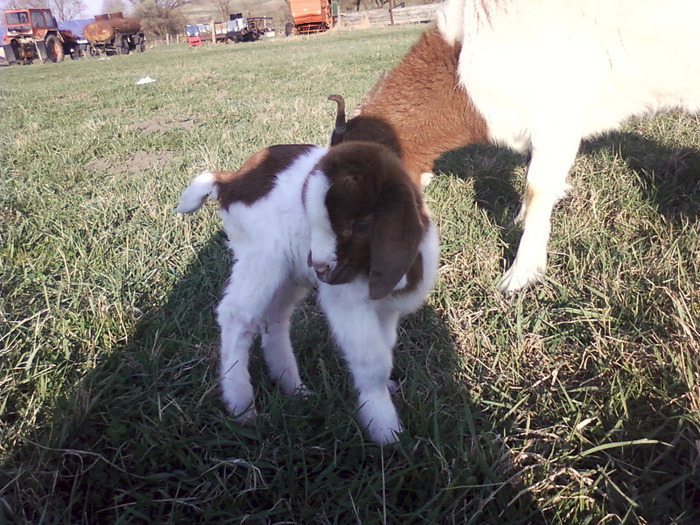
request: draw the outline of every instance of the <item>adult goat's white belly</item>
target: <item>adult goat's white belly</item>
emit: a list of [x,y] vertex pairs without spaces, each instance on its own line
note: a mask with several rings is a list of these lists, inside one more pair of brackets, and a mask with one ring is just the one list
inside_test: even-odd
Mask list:
[[536,3],[512,0],[491,4],[480,13],[474,1],[464,1],[464,23],[461,33],[453,27],[442,28],[446,38],[463,41],[459,68],[460,78],[476,107],[485,118],[493,141],[520,151],[532,148],[533,142],[549,140],[559,135],[586,137],[616,128],[629,117],[677,108],[696,112],[700,106],[700,2],[685,0],[654,2],[647,0],[545,0]]

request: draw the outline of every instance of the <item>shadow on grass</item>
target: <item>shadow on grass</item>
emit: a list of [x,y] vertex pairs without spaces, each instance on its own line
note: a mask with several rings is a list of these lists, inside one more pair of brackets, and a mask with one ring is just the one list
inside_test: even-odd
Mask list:
[[355,393],[312,297],[295,314],[292,336],[302,373],[317,394],[305,402],[285,399],[264,375],[264,366],[257,350],[252,369],[259,408],[268,415],[247,428],[233,423],[224,412],[217,387],[218,335],[213,312],[230,267],[221,235],[204,244],[163,305],[143,305],[144,315],[125,344],[106,351],[99,363],[75,386],[70,395],[50,410],[43,425],[13,454],[0,473],[0,518],[15,523],[270,523],[374,523],[384,521],[398,523],[521,523],[541,514],[526,492],[500,428],[473,409],[469,393],[459,379],[454,343],[441,317],[427,306],[402,322],[394,376],[402,383],[396,401],[408,431],[399,445],[383,450],[366,442],[354,418]]
[[[611,516],[623,517],[623,522],[676,523],[700,523],[700,484],[696,478],[700,463],[696,446],[699,433],[693,399],[697,398],[693,380],[681,377],[684,367],[670,364],[670,360],[682,361],[697,356],[697,345],[684,343],[689,338],[673,320],[655,317],[654,308],[640,308],[635,302],[636,289],[630,289],[623,301],[595,294],[595,286],[570,293],[561,287],[555,292],[542,286],[517,299],[526,315],[524,319],[505,319],[520,314],[512,309],[494,314],[504,317],[501,328],[531,334],[534,340],[546,340],[547,355],[541,363],[565,362],[556,388],[548,388],[529,399],[517,398],[508,401],[526,413],[533,409],[533,426],[556,429],[564,420],[583,418],[576,407],[599,407],[594,411],[596,427],[581,444],[572,438],[577,432],[560,429],[538,435],[532,451],[540,455],[551,446],[559,454],[558,475],[550,478],[553,486],[564,486],[567,476],[585,474],[576,482],[597,488],[582,499],[597,495],[604,497]],[[628,165],[644,199],[671,223],[696,222],[700,216],[700,151],[670,147],[636,133],[614,133],[582,145],[581,154],[593,154],[605,149],[615,152]],[[502,230],[501,235],[507,257],[514,255],[520,233],[511,222],[520,205],[522,179],[527,158],[495,147],[473,146],[442,156],[434,170],[474,181],[474,200]],[[644,439],[657,440],[663,444],[618,445],[576,457],[583,451],[596,449],[594,443],[621,443]],[[539,384],[544,370],[530,378],[522,377],[518,387],[523,389],[523,398],[534,383]],[[596,329],[592,319],[604,313],[613,325]],[[668,307],[652,302],[659,311],[673,312],[676,307],[669,296],[663,297]],[[665,295],[666,281],[649,282],[657,295]],[[548,406],[547,396],[560,395],[555,404]],[[497,374],[482,384],[500,383]],[[515,428],[504,433],[515,438],[519,430]],[[537,356],[527,355],[527,359],[537,363]],[[587,389],[596,394],[587,400]],[[571,296],[580,297],[572,304]],[[595,357],[585,357],[590,351]]]
[[476,203],[490,214],[500,226],[513,221],[514,211],[519,207],[522,193],[519,189],[524,183],[516,173],[519,167],[523,170],[527,160],[526,156],[519,154],[507,149],[488,145],[477,144],[444,154],[435,164],[435,172],[446,172],[464,179],[472,179],[474,184],[474,196]]
[[605,148],[618,152],[628,165],[637,175],[644,197],[655,205],[659,213],[671,220],[688,219],[695,222],[700,216],[700,151],[685,147],[670,147],[637,133],[632,132],[626,133],[616,132],[601,138],[583,143],[581,152],[586,153]]
[[[624,448],[592,454],[579,461],[577,444],[569,444],[565,430],[552,439],[535,431],[525,434],[512,423],[521,408],[538,417],[550,389],[530,399],[512,397],[506,404],[495,387],[474,400],[462,374],[461,350],[440,314],[427,306],[402,322],[394,374],[401,384],[396,403],[408,431],[398,446],[383,450],[366,443],[354,419],[354,392],[320,315],[309,298],[296,314],[292,336],[303,375],[318,395],[302,403],[286,399],[266,380],[262,360],[255,358],[252,371],[260,409],[269,415],[248,428],[234,424],[223,411],[216,385],[218,333],[212,313],[230,268],[221,236],[216,236],[199,248],[193,261],[162,304],[151,305],[144,297],[143,316],[124,345],[105,350],[105,355],[2,468],[0,475],[0,520],[19,523],[242,523],[379,523],[537,523],[557,520],[549,514],[562,479],[584,469],[593,488],[581,491],[581,501],[594,495],[605,501],[596,509],[637,516],[627,494],[641,494],[642,511],[687,508],[688,517],[670,516],[677,523],[691,523],[699,491],[688,464],[677,470],[664,468],[664,461],[678,467],[692,452],[694,434],[685,426],[679,431],[685,413],[641,396],[626,400],[626,435],[613,434],[610,440],[678,437],[677,449]],[[519,206],[520,193],[512,177],[524,159],[496,148],[468,148],[444,157],[436,168],[469,178],[490,162],[492,171],[475,181],[476,200],[503,225]],[[580,402],[597,371],[589,372],[581,361],[580,375],[568,377],[558,407]],[[570,305],[561,304],[561,323],[545,319],[555,332],[572,325]],[[696,194],[691,182],[681,177],[672,189],[676,198]],[[533,317],[519,328],[535,333],[541,323],[541,309],[533,308]],[[649,145],[634,138],[633,146],[620,146],[633,159]],[[604,432],[619,433],[619,421],[612,415],[601,423]],[[652,413],[657,418],[653,437],[645,434]],[[559,452],[569,457],[559,461],[537,463]],[[661,207],[675,214],[679,209],[673,198]],[[567,493],[571,512],[576,513],[576,494]],[[645,160],[637,173],[656,173]],[[661,181],[649,180],[651,199]],[[546,334],[550,348],[560,334]],[[538,481],[550,485],[535,496]],[[672,369],[664,379],[673,390]],[[586,346],[586,341],[571,342],[574,349]],[[561,356],[577,363],[575,354]],[[693,166],[698,154],[690,152]],[[502,321],[500,329],[514,325]]]
[[[618,152],[638,178],[644,197],[656,206],[659,213],[671,220],[682,220],[697,221],[700,216],[700,151],[689,148],[676,148],[664,145],[635,132],[614,132],[593,140],[583,141],[578,155],[605,150]],[[503,148],[487,145],[473,145],[444,154],[435,164],[435,173],[449,173],[463,179],[473,179],[474,197],[477,205],[488,213],[502,230],[502,239],[507,250],[503,257],[514,258],[521,231],[513,222],[521,204],[528,157]]]

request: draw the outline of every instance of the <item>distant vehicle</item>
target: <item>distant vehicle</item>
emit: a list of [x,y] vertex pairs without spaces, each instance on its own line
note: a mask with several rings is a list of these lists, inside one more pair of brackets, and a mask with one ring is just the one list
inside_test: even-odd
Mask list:
[[6,59],[9,64],[31,64],[35,59],[44,62],[61,62],[66,55],[76,58],[79,53],[79,39],[71,31],[59,29],[50,9],[32,9],[7,10],[3,12],[7,31],[3,37],[2,44]]
[[285,34],[288,36],[292,34],[305,34],[325,31],[333,27],[338,20],[339,0],[289,0],[290,9],[292,17],[292,21],[287,23],[285,27]]
[[268,27],[268,23],[270,23],[273,19],[272,17],[261,16],[257,17],[247,17],[247,28],[249,33],[251,32],[258,36],[254,39],[256,40],[262,36],[271,37],[275,37],[275,31],[273,27]]
[[274,34],[274,30],[267,26],[268,21],[272,21],[272,17],[251,17],[245,18],[239,13],[230,15],[230,20],[226,22],[214,22],[214,30],[212,33],[211,23],[199,24],[193,24],[185,26],[188,44],[190,46],[197,46],[201,45],[205,42],[212,42],[214,38],[216,42],[246,42],[255,41],[266,35]]
[[200,46],[206,39],[201,38],[209,32],[210,35],[209,24],[191,24],[185,26],[185,30],[187,38],[188,46]]
[[120,55],[127,54],[133,51],[140,52],[145,51],[145,37],[141,30],[141,25],[138,19],[131,17],[124,17],[121,12],[106,14],[96,15],[94,20],[83,27],[83,34],[89,45],[89,54],[94,55]]

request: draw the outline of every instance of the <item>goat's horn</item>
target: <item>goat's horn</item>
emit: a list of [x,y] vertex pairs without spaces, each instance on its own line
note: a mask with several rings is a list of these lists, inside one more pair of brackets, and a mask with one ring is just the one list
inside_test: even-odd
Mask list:
[[328,100],[336,101],[338,108],[337,106],[337,111],[335,127],[334,134],[339,135],[343,135],[346,131],[346,121],[345,104],[344,99],[341,95],[333,94],[328,97]]

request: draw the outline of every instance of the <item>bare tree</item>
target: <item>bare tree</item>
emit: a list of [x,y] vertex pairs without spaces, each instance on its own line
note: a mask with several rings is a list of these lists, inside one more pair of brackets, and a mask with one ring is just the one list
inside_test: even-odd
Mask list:
[[59,21],[72,20],[78,18],[86,6],[81,0],[52,0],[50,1],[53,16]]
[[1,5],[3,10],[25,9],[28,8],[50,8],[48,0],[3,0],[0,5]]
[[[391,6],[390,0],[340,0],[340,9],[343,11],[353,10],[359,11],[365,9],[373,9],[387,7]],[[401,3],[397,1],[396,4]]]
[[0,4],[3,10],[36,8],[51,9],[53,16],[58,21],[62,21],[75,19],[79,17],[81,12],[85,9],[85,5],[82,0],[3,0]]
[[142,29],[146,32],[154,34],[156,37],[161,38],[168,34],[175,34],[181,32],[185,24],[185,19],[178,9],[181,5],[189,2],[181,0],[145,0],[141,1],[131,0],[135,7],[134,13],[141,21]]
[[220,16],[220,21],[228,21],[228,16],[230,12],[230,0],[215,0],[213,2],[217,9]]
[[131,8],[127,4],[125,0],[103,0],[101,6],[101,12],[105,14],[119,12],[126,13],[130,12]]

